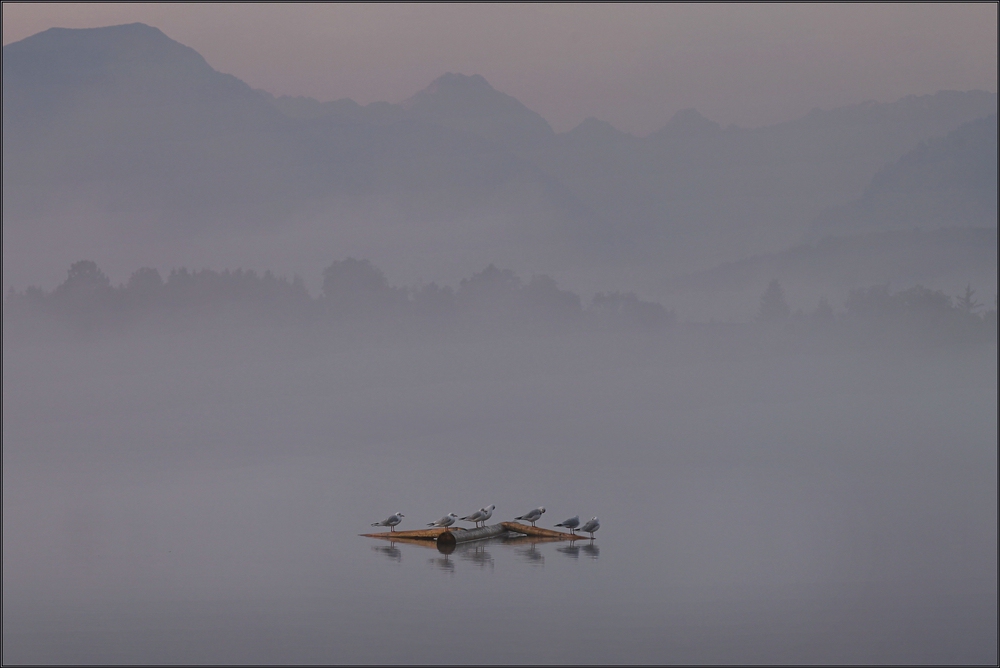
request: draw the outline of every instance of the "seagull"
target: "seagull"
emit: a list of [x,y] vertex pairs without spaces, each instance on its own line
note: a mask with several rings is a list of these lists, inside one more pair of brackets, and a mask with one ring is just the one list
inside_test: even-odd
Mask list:
[[428,526],[443,528],[451,526],[458,519],[457,515],[453,513],[448,514],[437,521],[432,523],[428,523],[427,527]]
[[600,522],[596,516],[590,520],[586,522],[583,526],[579,527],[579,530],[590,533],[591,539],[595,538],[594,537],[594,533],[600,528]]
[[535,522],[539,520],[542,514],[546,511],[545,507],[539,507],[519,517],[516,517],[515,520],[519,520],[528,521],[534,528]]
[[492,515],[492,513],[496,506],[491,504],[490,506],[483,508],[468,516],[461,518],[461,520],[475,522],[477,527],[479,526],[479,522],[483,522],[485,527],[485,521],[489,519]]
[[474,522],[478,528],[479,522],[483,520],[485,515],[485,510],[481,509],[465,517],[459,518],[464,521]]
[[483,522],[483,526],[485,526],[485,521],[491,518],[493,511],[496,506],[492,504],[487,507],[480,509],[483,514],[481,521]]
[[555,525],[555,526],[559,527],[563,527],[571,530],[571,532],[575,533],[575,529],[580,525],[580,521],[579,516],[575,516]]
[[399,524],[404,516],[401,512],[398,512],[382,521],[374,523],[370,526],[388,526],[390,529],[390,531],[394,531],[394,527]]

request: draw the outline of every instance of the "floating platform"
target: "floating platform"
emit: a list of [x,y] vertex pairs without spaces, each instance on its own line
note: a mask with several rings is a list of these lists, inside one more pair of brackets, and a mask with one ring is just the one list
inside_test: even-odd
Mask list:
[[458,531],[467,531],[463,528],[459,527],[451,527],[447,528],[436,528],[420,530],[404,531],[387,531],[375,533],[360,534],[360,536],[378,538],[403,538],[434,541],[443,533]]
[[516,522],[502,522],[498,524],[472,529],[466,529],[459,527],[440,528],[406,531],[385,531],[377,533],[360,534],[362,536],[403,542],[420,541],[436,542],[440,546],[453,546],[460,543],[504,536],[508,534],[515,534],[531,538],[547,539],[544,541],[579,540],[586,539],[587,536],[534,527]]

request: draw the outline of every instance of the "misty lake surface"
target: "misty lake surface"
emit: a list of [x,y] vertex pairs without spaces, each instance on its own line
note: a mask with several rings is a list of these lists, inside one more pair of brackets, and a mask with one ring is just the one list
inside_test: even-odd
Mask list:
[[[758,663],[785,662],[991,663],[997,661],[997,360],[995,347],[957,350],[798,347],[723,325],[675,328],[666,334],[612,333],[397,337],[269,330],[107,337],[79,343],[22,345],[4,352],[3,489],[3,659],[5,663]],[[496,539],[459,545],[451,555],[423,545],[359,537],[394,511],[407,515],[398,530],[417,529],[451,511],[463,516],[492,502],[494,524],[544,504],[543,528],[575,515],[602,519],[596,539],[571,543]]]

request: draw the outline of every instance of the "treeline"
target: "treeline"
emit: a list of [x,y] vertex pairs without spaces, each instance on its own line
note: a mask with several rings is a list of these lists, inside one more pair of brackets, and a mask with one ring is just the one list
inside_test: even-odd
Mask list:
[[480,324],[494,328],[583,325],[637,328],[653,330],[667,326],[676,320],[673,312],[654,302],[641,300],[633,293],[598,293],[586,307],[578,294],[560,289],[550,276],[540,275],[525,283],[512,271],[491,266],[460,282],[457,289],[432,283],[415,288],[391,287],[382,271],[368,261],[350,258],[332,263],[324,270],[321,296],[311,297],[300,277],[290,279],[252,271],[172,270],[165,280],[156,268],[140,268],[123,284],[115,286],[93,261],[78,261],[71,266],[65,281],[49,293],[33,286],[22,292],[10,291],[4,303],[4,338],[45,328],[59,327],[85,331],[147,325],[159,326],[205,319],[242,324],[257,322],[298,324],[311,323],[382,323],[396,321]]
[[969,285],[961,295],[954,296],[919,285],[894,292],[886,285],[851,289],[842,310],[837,313],[825,298],[821,298],[813,311],[792,310],[785,299],[784,292],[778,280],[772,280],[759,301],[758,321],[771,325],[828,330],[872,336],[888,336],[899,342],[904,340],[941,343],[997,341],[997,300],[990,309],[976,299],[976,291]]
[[[172,270],[165,280],[155,268],[139,268],[125,283],[115,286],[93,261],[78,261],[70,267],[65,281],[50,292],[33,287],[22,292],[10,291],[4,303],[4,340],[146,327],[157,331],[199,322],[243,325],[260,324],[371,326],[392,332],[404,327],[483,327],[493,331],[582,327],[658,331],[676,322],[676,315],[659,303],[639,299],[634,293],[598,293],[586,305],[577,293],[561,289],[550,276],[538,275],[525,282],[512,271],[490,265],[453,288],[432,283],[413,288],[391,286],[382,271],[369,261],[350,258],[331,263],[324,271],[321,295],[312,298],[300,277],[291,279],[252,271]],[[789,307],[780,283],[773,279],[761,297],[757,319],[760,326],[805,335],[818,332],[855,337],[859,335],[895,343],[913,341],[942,343],[996,341],[997,309],[979,303],[971,286],[956,297],[920,286],[894,292],[886,285],[851,290],[841,309],[835,310],[825,298],[811,312]]]

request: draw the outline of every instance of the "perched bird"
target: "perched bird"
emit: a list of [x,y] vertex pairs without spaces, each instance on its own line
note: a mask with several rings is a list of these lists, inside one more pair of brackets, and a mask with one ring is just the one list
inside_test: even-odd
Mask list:
[[580,521],[579,516],[575,516],[555,525],[555,526],[559,527],[563,527],[569,529],[575,533],[575,529],[580,525]]
[[453,513],[448,514],[437,521],[432,523],[428,523],[427,527],[428,526],[443,528],[451,526],[458,519],[457,515]]
[[545,507],[539,507],[521,516],[515,518],[515,520],[520,520],[527,521],[533,526],[535,526],[535,522],[539,520],[542,514],[546,511]]
[[496,506],[492,504],[487,507],[480,509],[483,514],[481,521],[483,522],[483,526],[485,526],[485,521],[491,518],[493,511]]
[[481,509],[467,516],[460,518],[463,522],[464,521],[474,522],[478,528],[478,526],[480,521],[482,521],[485,515],[484,509]]
[[594,533],[600,528],[600,522],[596,516],[578,528],[581,531],[590,533],[591,539],[595,538],[594,537]]
[[394,531],[394,527],[399,524],[404,516],[402,512],[398,512],[382,521],[374,523],[370,526],[388,526],[390,529],[390,531]]

